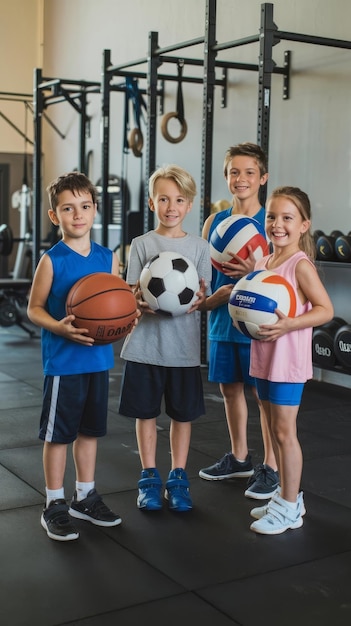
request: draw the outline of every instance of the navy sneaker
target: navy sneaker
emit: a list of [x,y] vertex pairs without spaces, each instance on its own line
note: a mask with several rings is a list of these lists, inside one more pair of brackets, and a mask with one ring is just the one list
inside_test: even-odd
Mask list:
[[69,513],[72,517],[88,521],[95,525],[103,527],[107,527],[119,525],[122,521],[120,517],[111,511],[102,500],[101,496],[97,493],[96,489],[92,489],[88,493],[87,497],[79,502],[75,491],[69,510]]
[[168,501],[170,510],[178,512],[183,512],[191,510],[193,506],[189,491],[189,487],[190,485],[185,470],[181,468],[178,468],[170,471],[166,484],[165,497]]
[[254,467],[254,472],[247,484],[247,488],[245,492],[245,496],[251,498],[260,500],[261,499],[269,499],[275,494],[279,485],[279,473],[266,464],[259,464]]
[[227,453],[218,462],[211,466],[200,470],[198,475],[202,478],[208,480],[221,480],[239,477],[250,477],[253,473],[253,467],[250,455],[247,456],[244,462],[239,462],[232,453]]
[[49,538],[59,541],[68,541],[78,539],[79,534],[73,525],[69,515],[69,508],[64,499],[51,500],[48,507],[43,509],[41,520],[41,525],[46,531]]
[[162,509],[162,500],[161,496],[162,482],[158,470],[155,468],[149,468],[147,469],[143,469],[141,473],[141,478],[138,483],[139,493],[137,500],[137,507],[142,510],[154,511]]

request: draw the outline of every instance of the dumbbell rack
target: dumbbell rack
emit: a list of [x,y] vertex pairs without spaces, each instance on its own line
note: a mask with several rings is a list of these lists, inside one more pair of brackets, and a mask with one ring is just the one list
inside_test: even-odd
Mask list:
[[[316,261],[316,266],[320,277],[332,301],[334,308],[334,316],[338,316],[344,319],[349,325],[351,322],[351,296],[350,291],[351,269],[351,263],[345,263],[338,261]],[[344,387],[351,388],[351,370],[344,368],[340,365],[336,365],[331,368],[320,367],[314,364],[314,379],[326,382]]]

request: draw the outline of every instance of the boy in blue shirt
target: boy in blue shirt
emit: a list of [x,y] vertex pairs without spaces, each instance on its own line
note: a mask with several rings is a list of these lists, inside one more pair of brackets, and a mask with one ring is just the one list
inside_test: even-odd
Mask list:
[[[213,267],[211,284],[213,295],[208,298],[206,304],[207,310],[211,311],[209,322],[210,353],[209,358],[209,380],[218,383],[224,400],[224,405],[231,445],[231,449],[216,463],[199,471],[200,477],[207,480],[221,480],[239,477],[249,477],[245,496],[256,499],[269,499],[275,492],[279,483],[279,479],[275,457],[262,404],[258,400],[254,379],[249,374],[250,350],[250,339],[239,332],[234,326],[228,312],[228,299],[234,284],[244,275],[253,270],[255,259],[251,253],[245,261],[233,254],[236,264],[225,263],[222,273]],[[224,161],[224,175],[229,191],[232,196],[232,205],[227,209],[209,216],[203,226],[203,237],[208,241],[213,231],[221,221],[232,215],[242,215],[254,218],[264,227],[265,219],[265,211],[259,200],[259,191],[268,179],[266,155],[258,145],[247,142],[232,147],[227,150]],[[245,385],[251,387],[259,406],[265,459],[254,468],[248,451],[247,432],[248,409],[245,394]],[[218,290],[229,289],[226,304],[216,302]]]
[[[68,292],[78,279],[95,272],[106,272],[118,275],[119,263],[115,253],[91,240],[91,230],[97,210],[96,189],[85,175],[77,172],[72,172],[59,177],[48,186],[48,193],[50,202],[49,217],[53,224],[59,226],[63,238],[40,258],[34,277],[28,305],[28,315],[31,321],[42,328],[42,356],[45,379],[39,437],[44,441],[43,452],[43,463],[46,487],[46,504],[41,517],[41,524],[51,539],[61,541],[77,540],[79,534],[70,517],[86,520],[98,526],[114,526],[121,523],[121,518],[109,509],[95,489],[95,469],[98,438],[106,434],[109,375],[109,370],[115,365],[112,345],[95,345],[87,330],[75,328],[73,315],[66,315],[65,304]],[[70,507],[66,503],[63,484],[66,465],[67,447],[71,442],[76,472],[76,482],[74,495]]]

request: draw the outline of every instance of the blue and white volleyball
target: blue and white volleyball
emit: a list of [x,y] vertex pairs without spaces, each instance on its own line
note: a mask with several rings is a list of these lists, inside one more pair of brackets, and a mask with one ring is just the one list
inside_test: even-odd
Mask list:
[[258,220],[242,215],[233,215],[221,221],[213,231],[210,237],[210,253],[212,265],[219,271],[223,271],[222,262],[229,262],[235,264],[236,262],[228,252],[234,253],[243,259],[247,258],[249,254],[248,246],[250,246],[256,260],[257,260],[268,254],[269,248],[264,229]]
[[266,324],[270,325],[274,324],[278,321],[278,317],[274,310],[279,309],[285,316],[294,317],[296,313],[296,297],[295,292],[291,284],[282,276],[274,272],[266,270],[257,270],[241,278],[235,285],[232,291],[229,299],[228,308],[229,313],[236,328],[243,334],[253,339],[258,339],[263,338],[258,335],[259,326]]

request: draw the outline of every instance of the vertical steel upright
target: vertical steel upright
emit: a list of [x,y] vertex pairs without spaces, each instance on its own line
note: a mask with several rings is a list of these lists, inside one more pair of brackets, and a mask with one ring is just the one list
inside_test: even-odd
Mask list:
[[147,117],[146,140],[146,152],[147,156],[146,161],[144,186],[145,186],[143,213],[143,232],[145,233],[154,228],[154,214],[148,210],[148,182],[150,175],[156,170],[156,130],[157,108],[157,79],[158,81],[157,71],[160,64],[159,56],[157,55],[158,43],[158,32],[149,32],[147,71]]
[[[266,154],[268,160],[269,150],[269,132],[270,118],[271,96],[271,78],[275,64],[272,57],[272,52],[273,46],[280,41],[275,36],[277,28],[273,21],[273,4],[269,3],[261,4],[260,43],[258,77],[258,112],[257,135],[257,142]],[[261,204],[264,206],[267,194],[267,184],[261,187],[260,198]]]
[[202,140],[202,148],[201,193],[200,216],[200,228],[205,219],[209,216],[211,208],[212,169],[213,129],[214,105],[215,79],[215,63],[216,53],[213,49],[216,43],[216,0],[206,0],[205,30],[204,55],[204,75],[203,79],[204,83],[203,91]]
[[80,126],[79,133],[80,137],[79,150],[79,171],[87,175],[88,175],[87,169],[86,156],[86,141],[87,137],[88,117],[86,112],[87,104],[87,95],[85,89],[83,88],[80,98],[81,109],[80,112]]
[[100,135],[101,139],[101,185],[102,189],[101,196],[102,205],[101,209],[102,225],[102,238],[101,242],[103,246],[108,246],[109,203],[108,191],[109,169],[109,160],[110,120],[110,77],[109,68],[111,65],[111,50],[104,50],[103,55],[103,62],[101,88],[101,131]]
[[40,257],[41,227],[41,204],[42,198],[41,187],[42,183],[41,179],[42,125],[43,103],[43,95],[39,86],[42,80],[42,73],[41,69],[34,69],[33,101],[34,135],[33,162],[33,201],[32,232],[33,243],[32,252],[32,270],[33,276]]
[[[202,147],[201,158],[202,158],[201,181],[200,218],[200,229],[206,218],[210,215],[211,207],[212,177],[213,124],[214,110],[215,74],[215,63],[216,53],[213,49],[216,43],[216,0],[206,0],[205,30],[204,53],[204,75],[203,102]],[[207,314],[202,312],[201,319],[201,364],[207,364]]]

